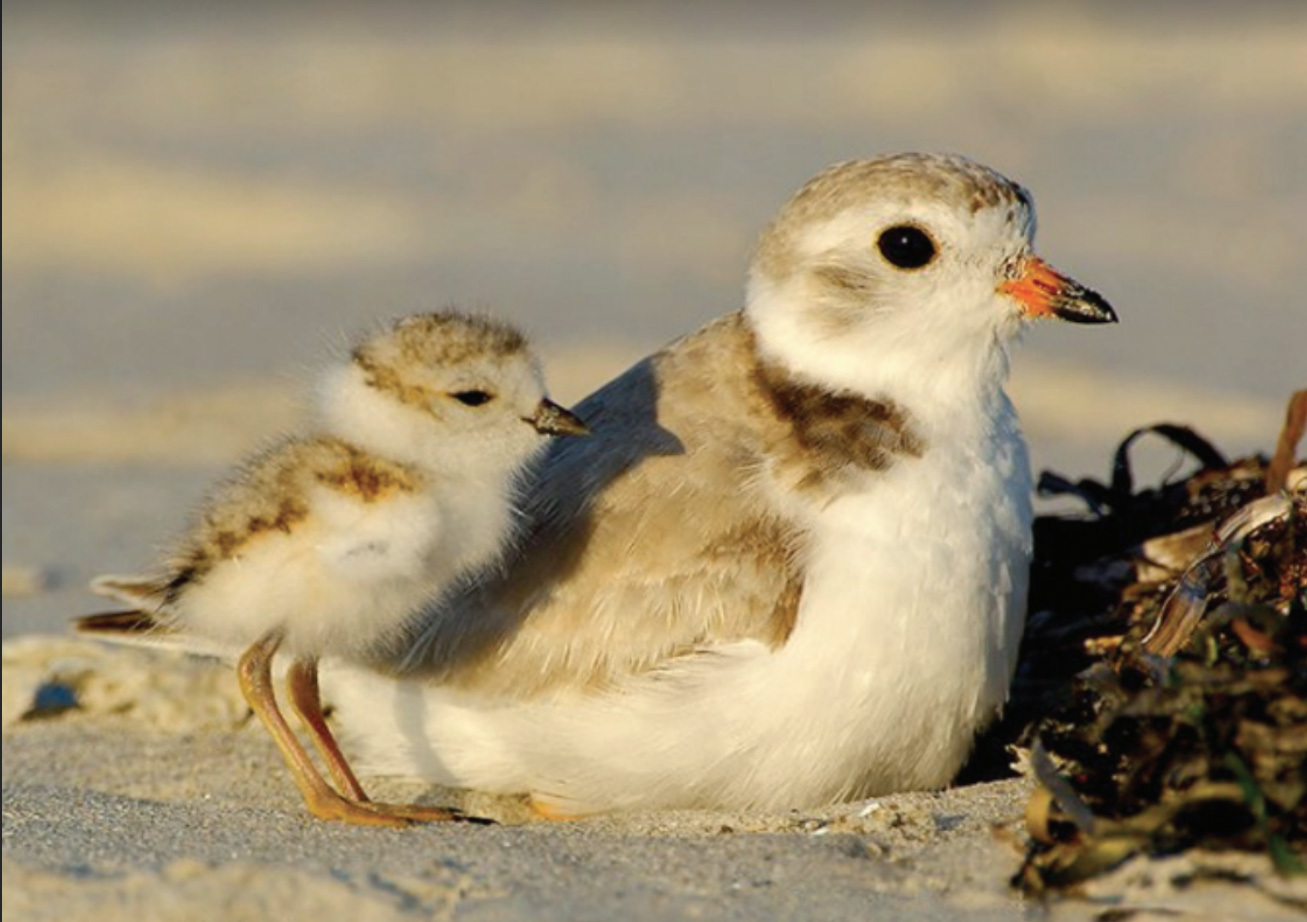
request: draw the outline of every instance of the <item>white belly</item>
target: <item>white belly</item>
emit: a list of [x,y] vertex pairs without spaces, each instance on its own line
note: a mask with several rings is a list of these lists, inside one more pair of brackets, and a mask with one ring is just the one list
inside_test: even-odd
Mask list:
[[891,470],[868,492],[837,501],[818,515],[798,631],[781,653],[790,700],[796,701],[793,732],[833,760],[827,780],[813,779],[823,798],[945,785],[964,761],[976,733],[1003,704],[1015,662],[1024,615],[1030,553],[1030,512],[1024,455],[1019,469],[934,453]]

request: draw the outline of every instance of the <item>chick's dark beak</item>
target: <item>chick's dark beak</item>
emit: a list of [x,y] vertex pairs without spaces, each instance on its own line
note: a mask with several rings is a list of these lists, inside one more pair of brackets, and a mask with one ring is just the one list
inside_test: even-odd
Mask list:
[[1023,313],[1031,317],[1054,317],[1076,323],[1109,323],[1117,321],[1117,315],[1105,299],[1096,292],[1063,275],[1038,258],[1031,256],[1023,262],[1020,275],[1001,284],[997,290],[1014,298],[1021,304]]
[[590,434],[590,430],[580,418],[566,409],[546,398],[541,400],[534,415],[523,419],[542,434],[560,436],[584,436]]

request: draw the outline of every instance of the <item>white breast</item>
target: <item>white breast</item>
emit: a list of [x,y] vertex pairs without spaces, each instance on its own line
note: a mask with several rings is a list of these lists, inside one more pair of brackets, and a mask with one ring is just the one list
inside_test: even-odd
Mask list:
[[869,477],[866,490],[840,499],[815,513],[812,525],[813,542],[797,630],[781,654],[791,699],[810,698],[795,707],[795,733],[810,739],[833,759],[826,797],[940,786],[949,781],[969,752],[975,733],[1002,705],[1014,666],[1024,614],[1030,554],[1030,482],[1025,450],[1009,408],[997,430],[972,441],[935,442],[922,458],[901,460],[887,472]]

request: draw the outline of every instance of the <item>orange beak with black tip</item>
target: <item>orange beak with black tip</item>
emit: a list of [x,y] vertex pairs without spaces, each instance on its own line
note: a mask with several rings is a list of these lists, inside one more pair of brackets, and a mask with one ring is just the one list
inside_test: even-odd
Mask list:
[[1014,298],[1021,304],[1025,315],[1032,317],[1055,317],[1075,323],[1112,323],[1118,319],[1113,309],[1101,295],[1056,271],[1041,259],[1030,255],[1023,261],[1019,276],[999,285],[998,291]]

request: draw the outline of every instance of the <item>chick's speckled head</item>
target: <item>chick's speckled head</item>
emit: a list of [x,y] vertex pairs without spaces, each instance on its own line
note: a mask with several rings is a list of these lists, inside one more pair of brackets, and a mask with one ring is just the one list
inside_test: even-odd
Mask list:
[[407,316],[388,328],[357,343],[345,367],[329,371],[320,396],[325,423],[338,435],[396,459],[431,466],[515,464],[542,444],[542,434],[564,434],[568,427],[552,428],[540,421],[546,417],[557,422],[557,409],[547,401],[541,370],[525,336],[513,326],[492,319],[451,310]]

